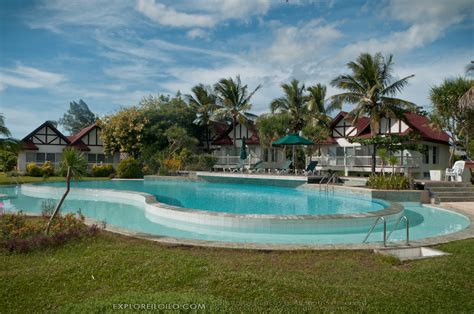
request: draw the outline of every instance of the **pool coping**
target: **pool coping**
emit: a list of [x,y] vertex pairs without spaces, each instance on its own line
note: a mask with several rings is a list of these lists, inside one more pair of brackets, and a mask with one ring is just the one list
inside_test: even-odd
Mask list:
[[[194,246],[220,248],[262,250],[327,250],[338,249],[361,250],[369,250],[383,247],[381,242],[338,244],[285,244],[277,243],[273,244],[269,243],[231,242],[177,238],[150,234],[132,231],[127,229],[114,226],[107,225],[104,230],[119,234],[153,241],[169,245]],[[410,240],[410,247],[431,246],[459,240],[474,238],[474,226],[472,223],[474,220],[474,213],[460,209],[454,208],[447,209],[438,205],[422,205],[428,207],[432,207],[441,210],[450,211],[464,216],[469,219],[469,225],[463,230],[449,234],[415,240]],[[158,204],[171,207],[173,209],[178,207],[165,204],[158,202],[154,196],[147,193],[124,190],[119,191],[145,197],[145,204]],[[387,247],[403,247],[405,243],[404,241],[389,242]],[[98,192],[106,190],[116,192],[118,190],[108,189],[75,188],[75,189],[88,190]],[[100,220],[89,218],[85,218],[88,225],[95,224],[101,224]],[[65,189],[48,186],[50,188],[57,190]],[[351,215],[344,218],[359,218]],[[37,186],[40,184],[26,184],[25,185]],[[329,216],[340,216],[338,215],[326,215]],[[285,215],[291,217],[296,215]],[[396,203],[390,202],[396,204],[401,207],[401,205]],[[307,217],[313,215],[303,215]],[[238,217],[243,215],[234,215]],[[277,215],[268,215],[272,217]],[[149,201],[153,203],[146,203]]]

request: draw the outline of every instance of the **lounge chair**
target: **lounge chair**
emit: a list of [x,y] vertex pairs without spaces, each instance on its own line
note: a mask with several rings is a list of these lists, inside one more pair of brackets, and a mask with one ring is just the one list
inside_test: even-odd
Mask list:
[[462,180],[461,176],[464,170],[465,166],[465,161],[456,161],[454,164],[452,169],[448,168],[446,169],[445,176],[445,180],[448,181],[449,181],[450,176],[452,179],[452,181],[462,181]]
[[290,160],[285,160],[281,165],[281,166],[275,169],[277,173],[278,174],[280,175],[285,174],[289,174],[292,169],[291,170],[292,161]]
[[256,163],[250,166],[248,170],[248,174],[249,173],[259,172],[260,169],[265,169],[265,162],[261,160]]
[[302,171],[302,174],[306,176],[308,176],[314,174],[316,166],[317,166],[318,162],[319,161],[311,161],[308,165],[306,169]]
[[245,168],[245,164],[244,160],[240,159],[238,164],[234,166],[231,168],[229,168],[233,170],[231,171],[235,173],[239,172],[243,173]]

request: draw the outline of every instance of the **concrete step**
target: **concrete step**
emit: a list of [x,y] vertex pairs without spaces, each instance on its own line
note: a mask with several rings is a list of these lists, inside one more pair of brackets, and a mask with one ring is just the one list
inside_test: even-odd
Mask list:
[[474,192],[474,187],[430,187],[426,189],[433,193],[444,192]]
[[426,181],[424,184],[425,189],[433,187],[472,187],[472,184],[469,182],[456,182],[438,181]]
[[450,196],[448,197],[440,197],[435,199],[436,201],[443,202],[474,202],[474,196],[466,197],[454,197]]
[[474,197],[474,193],[466,192],[441,192],[437,193],[431,193],[432,197]]

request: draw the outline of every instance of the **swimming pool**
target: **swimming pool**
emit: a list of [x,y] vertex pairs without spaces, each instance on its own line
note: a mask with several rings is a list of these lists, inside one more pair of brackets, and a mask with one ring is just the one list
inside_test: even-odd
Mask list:
[[[462,215],[413,203],[396,204],[357,195],[321,192],[317,189],[291,188],[243,184],[214,183],[184,180],[151,180],[127,181],[116,180],[112,181],[85,181],[72,183],[73,188],[64,205],[64,211],[69,212],[80,209],[85,216],[100,221],[104,221],[109,225],[139,233],[175,238],[214,241],[253,243],[294,244],[322,244],[361,243],[377,216],[383,215],[387,219],[390,228],[399,217],[406,215],[410,221],[410,239],[419,239],[457,232],[469,226],[469,220]],[[0,188],[0,193],[11,196],[3,201],[6,210],[40,213],[42,201],[49,198],[56,199],[60,197],[64,183],[46,183]],[[381,241],[382,229],[380,225],[369,238],[368,242]],[[392,235],[391,240],[404,240],[403,224]]]

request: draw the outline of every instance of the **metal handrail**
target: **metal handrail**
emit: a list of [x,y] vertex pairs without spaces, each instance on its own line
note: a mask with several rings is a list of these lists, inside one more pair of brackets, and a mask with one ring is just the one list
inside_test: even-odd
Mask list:
[[320,180],[319,185],[319,189],[321,192],[321,186],[324,179],[328,177],[328,174],[324,175]]
[[[336,180],[337,176],[337,173],[333,173],[329,179],[327,180],[326,185],[326,191],[330,190],[329,189],[329,184],[330,184],[332,180]],[[334,191],[334,186],[333,188],[333,193]]]
[[363,241],[363,243],[365,243],[376,226],[379,221],[382,220],[383,222],[383,244],[385,248],[386,246],[386,233],[387,229],[386,226],[386,221],[384,217],[378,217],[368,232],[366,236]]
[[396,228],[403,218],[406,222],[406,245],[409,246],[409,221],[407,217],[407,216],[403,215],[405,216],[400,217],[394,225],[392,229],[388,235],[386,241],[388,241],[388,240],[392,234],[396,229]]

